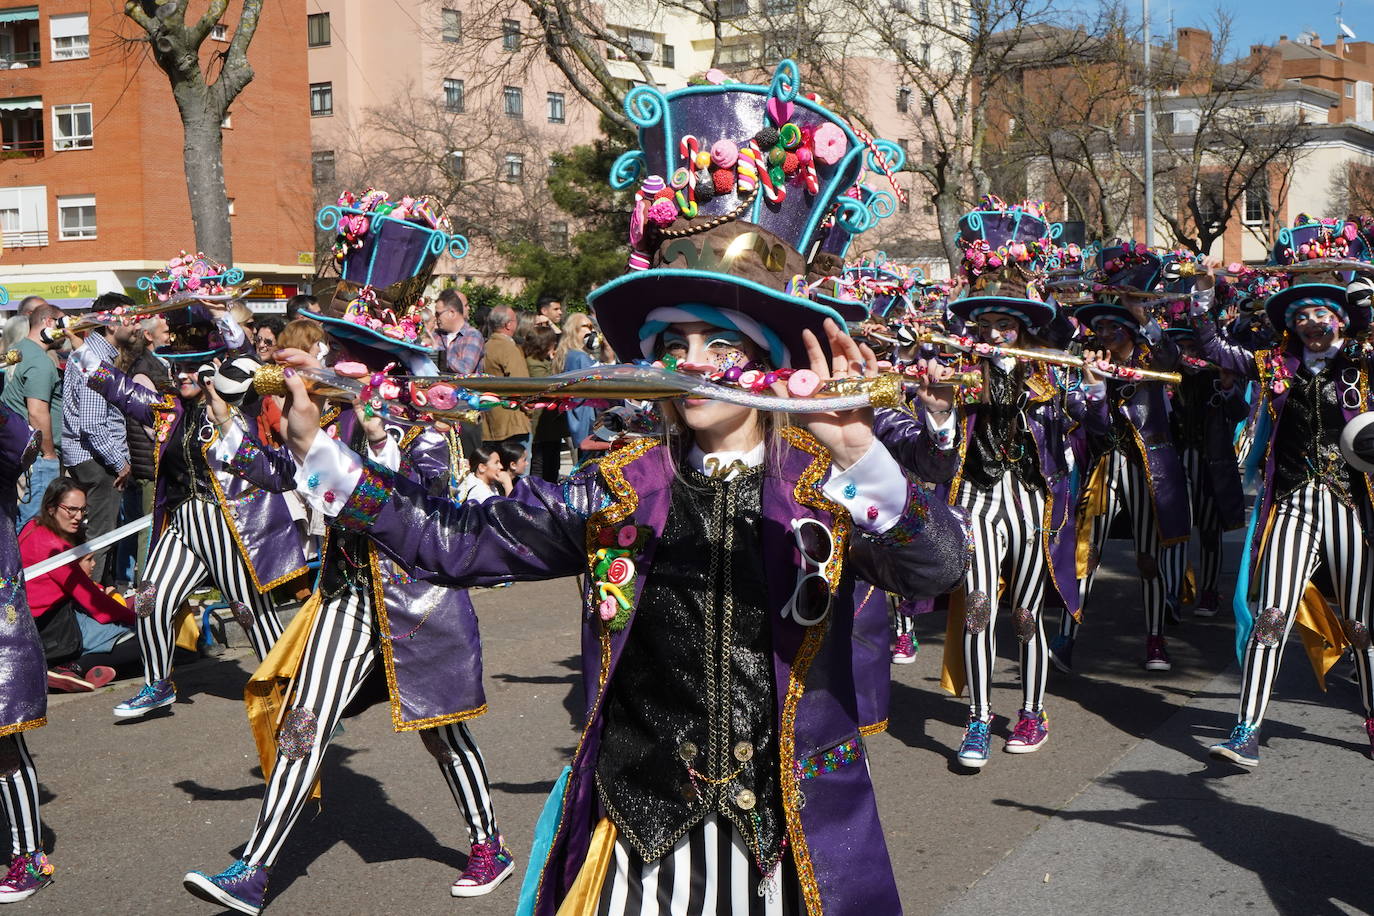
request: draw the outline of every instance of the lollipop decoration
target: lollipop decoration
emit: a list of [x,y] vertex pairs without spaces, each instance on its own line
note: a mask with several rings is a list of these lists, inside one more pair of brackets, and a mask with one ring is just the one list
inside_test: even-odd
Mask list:
[[322,208],[317,215],[318,228],[336,233],[333,252],[342,277],[360,286],[373,286],[381,290],[395,283],[428,273],[439,256],[446,252],[454,258],[463,258],[469,249],[466,237],[452,233],[450,220],[439,212],[430,197],[403,197],[393,202],[387,192],[369,188],[360,195],[345,190],[336,204]]
[[146,292],[150,304],[176,304],[190,301],[225,302],[241,298],[261,283],[257,278],[245,284],[243,270],[221,264],[199,252],[192,255],[183,250],[177,256],[169,260],[166,267],[151,276],[137,278],[136,287]]

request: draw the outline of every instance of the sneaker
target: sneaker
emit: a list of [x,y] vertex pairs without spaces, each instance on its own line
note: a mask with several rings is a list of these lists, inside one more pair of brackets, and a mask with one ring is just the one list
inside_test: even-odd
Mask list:
[[1065,674],[1073,674],[1072,661],[1074,638],[1060,634],[1056,634],[1049,641],[1048,650],[1051,663],[1056,669]]
[[1247,768],[1255,768],[1259,762],[1259,747],[1256,727],[1241,723],[1236,725],[1227,741],[1209,747],[1209,753],[1212,758],[1231,762]]
[[988,762],[990,720],[982,720],[971,716],[958,751],[957,760],[963,766],[977,769],[983,767]]
[[100,689],[107,685],[116,678],[117,674],[114,668],[107,666],[97,665],[87,669],[84,673],[85,679],[91,684],[94,689]]
[[61,666],[47,671],[47,684],[49,689],[61,692],[90,692],[96,689],[95,685],[83,677],[73,669],[67,666]]
[[1004,750],[1009,753],[1022,754],[1035,752],[1045,745],[1048,739],[1047,716],[1043,710],[1037,713],[1027,711],[1023,709],[1019,715],[1019,719],[1005,745]]
[[3,881],[0,881],[0,904],[12,903],[26,899],[51,883],[53,879],[54,868],[43,851],[39,850],[34,852],[18,856],[14,858]]
[[485,843],[476,843],[472,846],[467,867],[450,888],[453,897],[475,897],[490,893],[513,873],[515,866],[514,857],[504,845],[501,837],[497,836]]
[[262,911],[270,868],[258,865],[250,865],[243,860],[237,860],[226,870],[213,876],[197,871],[187,873],[183,880],[184,887],[197,898],[252,916],[258,916]]
[[1208,590],[1201,593],[1193,612],[1195,617],[1206,618],[1214,618],[1219,612],[1220,599],[1217,590]]
[[1172,667],[1171,660],[1166,648],[1165,638],[1161,636],[1147,637],[1147,656],[1144,665],[1146,671],[1170,671]]
[[1370,753],[1371,759],[1374,759],[1374,717],[1365,718],[1365,727],[1370,743]]
[[171,705],[176,701],[175,687],[171,679],[162,679],[142,688],[139,693],[129,700],[114,707],[114,716],[122,718],[133,718],[140,717],[156,709]]
[[910,664],[915,662],[917,648],[914,638],[909,634],[903,634],[897,638],[892,650],[892,664]]

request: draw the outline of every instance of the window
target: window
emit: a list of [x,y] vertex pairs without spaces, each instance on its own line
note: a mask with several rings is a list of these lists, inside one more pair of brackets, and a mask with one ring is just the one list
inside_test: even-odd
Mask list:
[[912,91],[908,88],[902,87],[897,90],[896,104],[896,108],[899,113],[904,113],[910,111],[910,102]]
[[635,30],[630,30],[627,36],[627,40],[632,52],[638,59],[646,61],[652,60],[656,49],[655,37],[651,33]]
[[212,27],[210,35],[211,39],[218,41],[227,42],[229,39],[228,29],[226,25],[222,23],[217,23]]
[[226,198],[228,215],[232,216],[236,215],[235,202],[235,198]]
[[461,181],[466,178],[466,170],[465,151],[461,150],[455,150],[450,153],[447,161],[449,174],[454,180]]
[[312,176],[315,183],[324,184],[334,182],[336,173],[335,154],[331,149],[312,152]]
[[445,79],[443,82],[444,104],[447,111],[459,113],[465,111],[465,94],[464,81],[459,79]]
[[310,105],[312,117],[331,116],[333,112],[333,101],[332,82],[310,84]]
[[923,43],[918,46],[919,54],[920,63],[927,66],[930,62],[931,45],[928,43]]
[[523,118],[523,90],[517,87],[506,86],[503,90],[504,112],[509,118]]
[[667,68],[675,68],[675,48],[673,45],[663,44],[661,47],[661,65]]
[[441,12],[441,21],[442,29],[441,36],[443,41],[455,43],[461,41],[461,11],[451,8],[443,8]]
[[757,56],[752,45],[746,41],[738,43],[725,45],[720,48],[718,60],[721,65],[750,65]]
[[777,16],[786,14],[794,11],[795,7],[795,0],[764,0],[763,7],[765,14]]
[[96,201],[94,195],[82,195],[78,196],[59,196],[57,200],[59,221],[59,239],[64,240],[92,239],[96,237]]
[[929,21],[930,13],[928,0],[920,0],[919,7],[919,19],[924,22]]
[[93,133],[92,106],[88,103],[68,105],[53,105],[53,150],[90,149],[93,145]]
[[903,196],[899,198],[899,212],[910,212],[911,208],[911,197],[909,192]]
[[1265,223],[1268,217],[1268,204],[1267,183],[1263,176],[1255,176],[1245,191],[1244,198],[1243,219],[1246,224],[1253,225]]
[[742,17],[748,15],[749,11],[749,7],[748,0],[718,0],[717,5],[717,14],[720,19],[729,19]]
[[3,233],[3,243],[6,248],[48,245],[48,208],[45,185],[30,187],[0,188],[0,229]]
[[569,246],[569,224],[565,221],[551,221],[548,225],[548,231],[550,246],[553,250],[566,251]]
[[89,18],[87,14],[80,14],[52,16],[49,20],[52,59],[56,61],[89,58]]
[[331,27],[330,16],[329,12],[309,14],[307,18],[308,47],[324,47],[331,45]]
[[515,51],[519,49],[521,38],[521,28],[520,24],[517,20],[507,19],[502,19],[502,46],[505,51]]
[[1346,98],[1355,98],[1355,87],[1353,82],[1346,82],[1344,88],[1344,94]]
[[549,123],[556,123],[560,124],[565,123],[565,97],[563,93],[547,92],[548,118]]
[[522,154],[506,153],[504,159],[504,167],[503,180],[510,182],[522,182],[524,175],[524,158]]
[[1173,136],[1176,132],[1175,117],[1173,113],[1169,112],[1165,112],[1157,115],[1156,120],[1156,132],[1163,136]]
[[1187,111],[1174,112],[1174,129],[1177,134],[1190,135],[1197,133],[1198,123],[1197,112]]

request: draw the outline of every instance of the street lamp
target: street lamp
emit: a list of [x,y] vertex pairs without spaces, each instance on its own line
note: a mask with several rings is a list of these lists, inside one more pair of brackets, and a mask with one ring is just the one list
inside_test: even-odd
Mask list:
[[1153,124],[1150,82],[1151,42],[1149,10],[1149,0],[1142,0],[1143,18],[1143,81],[1144,109],[1143,141],[1144,145],[1144,242],[1147,247],[1153,247],[1154,225],[1153,174]]

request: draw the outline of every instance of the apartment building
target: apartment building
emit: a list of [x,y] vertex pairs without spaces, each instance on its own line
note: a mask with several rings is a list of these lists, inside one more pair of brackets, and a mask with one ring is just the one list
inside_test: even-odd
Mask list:
[[[0,0],[0,224],[4,249],[0,259],[0,280],[15,301],[33,293],[70,308],[81,308],[99,293],[122,290],[135,294],[137,279],[163,266],[170,257],[195,245],[183,164],[183,132],[168,80],[137,40],[143,32],[124,16],[124,0],[41,0],[22,5],[14,0]],[[256,76],[237,99],[224,123],[224,168],[233,228],[235,265],[266,283],[254,308],[266,312],[280,307],[314,271],[306,54],[299,37],[305,17],[305,0],[267,3],[248,55]],[[234,0],[201,51],[206,64],[227,45],[241,8],[240,0]]]

